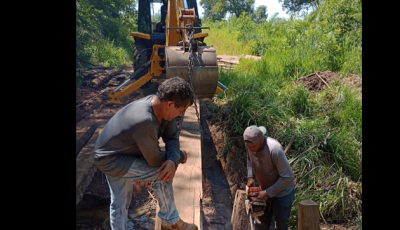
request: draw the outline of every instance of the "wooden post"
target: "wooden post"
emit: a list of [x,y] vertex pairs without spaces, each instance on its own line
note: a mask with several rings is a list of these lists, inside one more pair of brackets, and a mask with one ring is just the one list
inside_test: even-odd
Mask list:
[[311,200],[303,200],[298,203],[298,230],[318,230],[319,228],[319,208],[318,204]]
[[246,200],[246,192],[247,191],[238,189],[236,192],[233,209],[231,219],[232,229],[235,230],[257,230],[266,229],[265,226],[256,224],[251,224],[252,222],[250,221],[251,217],[251,215],[247,214],[245,202]]
[[232,214],[231,219],[232,229],[251,230],[250,225],[249,217],[246,212],[245,202],[246,198],[246,191],[238,189],[236,192]]

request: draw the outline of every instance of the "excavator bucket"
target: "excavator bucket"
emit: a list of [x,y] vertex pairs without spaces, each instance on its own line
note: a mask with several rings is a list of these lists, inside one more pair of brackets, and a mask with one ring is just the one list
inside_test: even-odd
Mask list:
[[[218,68],[215,48],[206,46],[199,46],[197,49],[198,52],[193,52],[193,59],[194,65],[192,77],[192,81],[195,95],[197,99],[209,98],[211,99],[216,91],[218,82]],[[183,46],[165,46],[165,59],[166,77],[167,79],[178,76],[190,83],[188,66],[189,64],[189,52],[184,52]]]

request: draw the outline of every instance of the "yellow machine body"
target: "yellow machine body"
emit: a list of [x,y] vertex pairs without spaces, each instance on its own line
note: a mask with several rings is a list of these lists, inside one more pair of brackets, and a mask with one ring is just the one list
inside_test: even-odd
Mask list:
[[[165,45],[155,44],[153,46],[152,53],[150,58],[151,64],[147,73],[126,87],[109,94],[109,102],[117,103],[121,103],[121,99],[136,90],[154,77],[164,76],[168,79],[176,76],[184,79],[190,83],[188,64],[189,66],[189,53],[183,44],[188,42],[185,26],[189,24],[194,25],[194,22],[198,20],[194,8],[190,9],[185,9],[182,0],[168,0],[167,7],[167,11],[165,19]],[[193,40],[196,42],[193,54],[194,58],[194,62],[192,78],[192,82],[196,98],[200,99],[205,98],[212,98],[214,94],[224,92],[218,85],[218,68],[215,48],[201,45],[208,33],[193,33]],[[148,40],[152,39],[151,34],[136,32],[131,32],[130,35],[134,37],[136,42],[141,41],[141,39]],[[165,47],[165,57],[160,57],[158,50]],[[181,28],[179,29],[170,29],[172,28]]]

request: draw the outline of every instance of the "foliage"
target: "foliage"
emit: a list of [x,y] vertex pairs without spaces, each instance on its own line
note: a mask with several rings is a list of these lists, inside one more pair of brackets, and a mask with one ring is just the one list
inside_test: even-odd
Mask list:
[[91,53],[91,56],[89,60],[92,63],[103,63],[103,66],[117,66],[121,64],[127,64],[129,63],[131,58],[126,51],[121,47],[115,47],[114,45],[114,41],[109,41],[108,39],[104,40],[99,40],[95,45],[84,48],[87,53]]
[[[85,66],[89,60],[93,59],[91,51],[98,49],[97,45],[104,46],[104,42],[106,41],[113,44],[118,51],[118,47],[122,47],[127,56],[131,51],[131,47],[134,40],[129,36],[129,32],[134,29],[137,19],[137,13],[134,8],[136,5],[134,0],[108,0],[104,1],[88,0],[76,0],[76,66],[79,67]],[[122,62],[125,60],[119,60]]]
[[285,9],[287,13],[291,13],[298,12],[302,10],[307,10],[310,8],[315,8],[319,6],[322,1],[320,0],[278,0],[281,4],[282,2],[282,9]]
[[249,15],[253,13],[254,11],[254,6],[255,0],[231,0],[227,1],[228,8],[228,12],[235,15],[237,17],[238,17],[244,12],[245,12]]
[[244,12],[249,15],[254,14],[254,6],[255,0],[201,0],[200,3],[204,10],[204,19],[213,21],[217,20],[221,20],[225,17],[227,12],[228,12],[238,17]]
[[362,219],[361,219],[357,221],[356,220],[356,224],[360,227],[361,230],[362,228]]
[[267,11],[267,7],[264,5],[260,5],[254,12],[251,16],[252,20],[257,23],[258,22],[266,21],[268,17]]
[[77,74],[79,75],[76,75],[76,86],[78,86],[82,84],[84,78],[81,74]]
[[[322,71],[329,70],[346,75],[350,73],[362,74],[361,62],[362,60],[362,33],[361,2],[358,0],[330,0],[323,3],[319,8],[303,19],[297,19],[293,17],[286,19],[277,18],[277,14],[273,15],[265,23],[255,23],[249,16],[244,13],[238,18],[230,17],[227,22],[217,22],[203,21],[203,25],[209,26],[212,28],[218,28],[218,32],[210,33],[207,44],[214,45],[219,54],[243,54],[243,50],[250,50],[252,55],[261,56],[272,55],[281,57],[285,65],[284,71],[293,75],[298,67],[300,74],[310,73],[316,70]],[[229,41],[235,38],[239,45],[236,44],[226,45],[227,39],[221,39],[220,34],[229,34]],[[232,53],[229,47],[233,46],[238,51]],[[241,50],[237,49],[238,45]]]
[[212,20],[213,21],[217,20],[219,21],[226,17],[225,16],[228,10],[227,5],[224,3],[227,1],[223,0],[201,0],[200,3],[200,4],[204,10],[203,14],[203,18],[206,19]]
[[[233,47],[241,47],[234,54],[250,54],[262,56],[261,60],[240,59],[239,63],[233,70],[226,72],[220,69],[219,80],[235,94],[215,94],[214,101],[218,108],[218,117],[224,118],[221,128],[225,131],[224,138],[241,136],[246,127],[253,124],[266,126],[267,135],[276,139],[285,147],[295,134],[296,139],[286,155],[289,161],[307,150],[305,154],[296,159],[291,165],[298,185],[294,203],[307,199],[313,200],[321,206],[320,210],[323,216],[335,219],[347,219],[357,216],[362,210],[362,103],[360,93],[346,85],[340,80],[331,83],[330,87],[318,92],[311,93],[303,85],[296,82],[297,78],[318,71],[330,70],[341,74],[343,78],[351,74],[362,74],[362,39],[361,0],[329,0],[322,3],[314,12],[302,19],[292,17],[288,19],[279,19],[276,14],[263,23],[257,24],[246,14],[230,18],[226,21],[216,22],[207,21],[203,22],[218,32],[210,33],[207,44],[213,45],[219,54],[227,53]],[[292,206],[291,219],[287,222],[294,228],[297,223],[297,206]],[[230,34],[222,40],[221,34]],[[227,141],[223,149],[229,150]]]

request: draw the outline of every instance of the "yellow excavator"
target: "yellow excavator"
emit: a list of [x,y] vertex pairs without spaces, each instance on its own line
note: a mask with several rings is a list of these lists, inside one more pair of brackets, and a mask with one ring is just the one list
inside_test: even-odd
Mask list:
[[[215,93],[220,93],[228,89],[218,81],[218,68],[215,48],[208,46],[203,42],[208,33],[203,33],[201,29],[210,29],[207,27],[201,27],[201,21],[198,16],[197,4],[196,0],[138,0],[138,32],[131,32],[130,35],[134,37],[135,42],[133,46],[133,65],[134,73],[122,84],[108,94],[108,101],[114,103],[121,103],[121,99],[128,95],[139,88],[148,88],[153,77],[165,78],[180,77],[187,81],[193,89],[197,99],[212,98]],[[160,9],[160,14],[152,16],[151,11],[155,9],[158,5]],[[131,83],[123,88],[127,83]],[[156,20],[160,18],[158,22]]]

